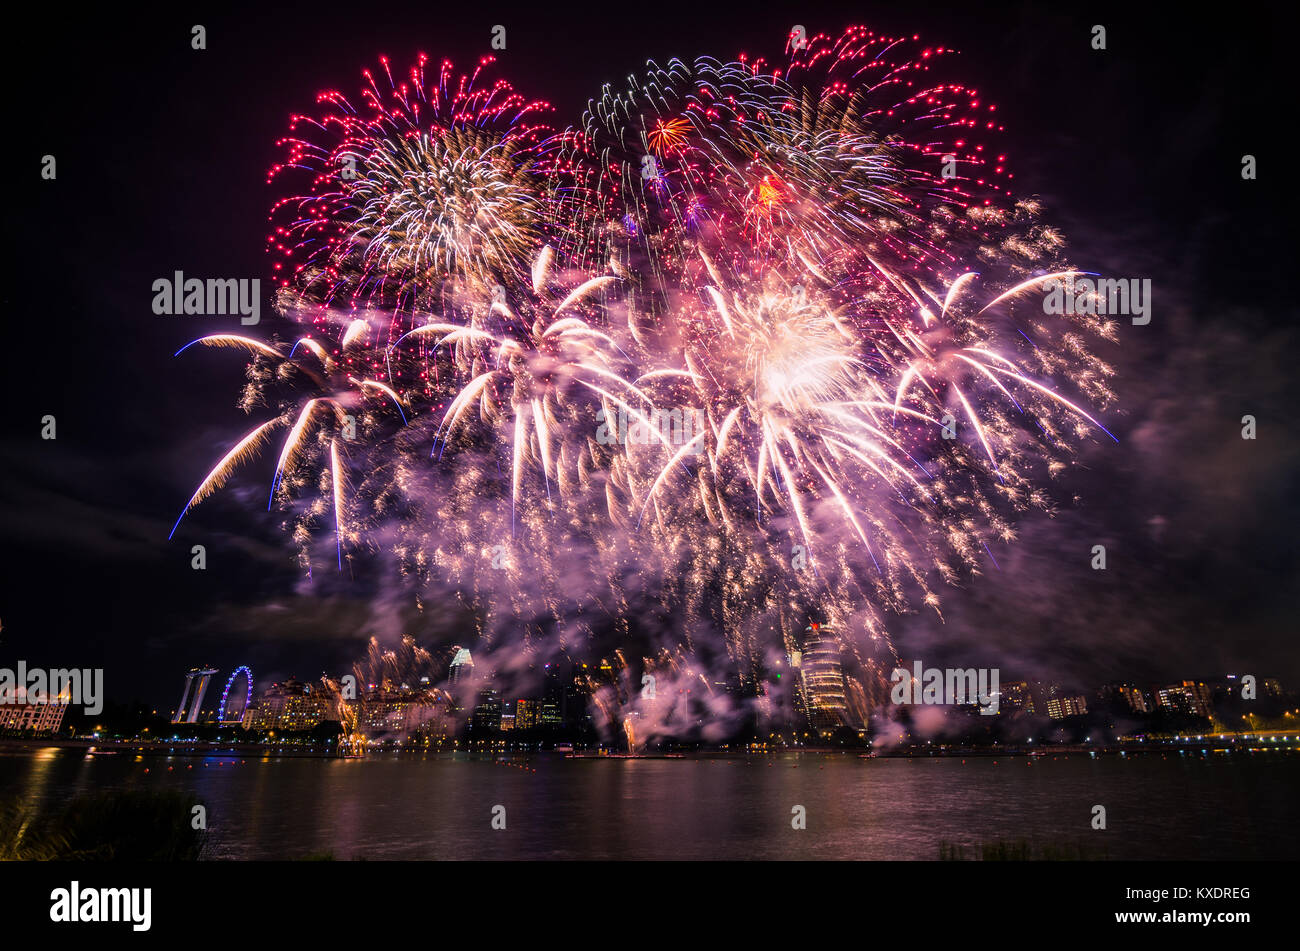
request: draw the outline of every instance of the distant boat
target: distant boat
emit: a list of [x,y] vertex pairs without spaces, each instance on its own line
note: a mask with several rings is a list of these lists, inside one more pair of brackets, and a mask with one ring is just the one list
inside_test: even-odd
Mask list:
[[571,743],[562,743],[556,745],[554,748],[555,752],[567,753],[571,753],[575,750]]

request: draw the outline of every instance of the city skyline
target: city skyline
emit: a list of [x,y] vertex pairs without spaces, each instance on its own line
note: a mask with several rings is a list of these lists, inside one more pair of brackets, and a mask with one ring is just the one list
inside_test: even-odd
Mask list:
[[[441,743],[482,742],[494,735],[540,731],[532,745],[579,740],[602,747],[619,748],[625,735],[631,752],[643,711],[593,701],[603,686],[630,690],[637,672],[607,664],[544,665],[534,687],[499,688],[494,672],[476,674],[471,650],[453,647],[444,679],[436,681],[427,674],[394,679],[388,673],[347,685],[345,677],[274,682],[259,689],[250,669],[243,665],[231,673],[225,691],[243,674],[249,698],[236,719],[219,715],[227,703],[204,705],[204,691],[191,687],[196,677],[207,682],[216,669],[197,667],[185,674],[184,705],[167,713],[174,727],[240,728],[253,734],[308,732],[327,722],[339,723],[345,731],[392,743],[433,736]],[[906,703],[888,702],[855,717],[844,700],[853,680],[838,669],[839,649],[828,634],[809,625],[807,640],[792,654],[786,670],[795,683],[782,685],[782,670],[770,671],[748,690],[738,681],[711,685],[744,705],[747,696],[758,716],[755,735],[810,731],[802,746],[830,740],[840,726],[855,730],[864,747],[877,746],[903,708],[922,703],[919,682],[913,678],[914,699]],[[995,694],[995,714],[1044,718],[1054,721],[1100,713],[1115,717],[1158,714],[1214,720],[1218,706],[1231,705],[1235,717],[1252,706],[1242,703],[1242,693],[1277,704],[1287,693],[1276,678],[1261,678],[1244,687],[1244,675],[1230,673],[1217,676],[1145,683],[1117,681],[1085,688],[1048,681],[1005,679]],[[57,733],[62,716],[29,704],[6,708],[0,728]],[[977,709],[984,699],[972,696],[961,702],[938,702],[949,715]],[[648,738],[672,745],[679,737],[670,728]],[[1131,733],[1146,733],[1143,719],[1134,719],[1125,728]],[[742,730],[724,739],[727,746],[744,734]],[[609,722],[596,723],[603,713]]]

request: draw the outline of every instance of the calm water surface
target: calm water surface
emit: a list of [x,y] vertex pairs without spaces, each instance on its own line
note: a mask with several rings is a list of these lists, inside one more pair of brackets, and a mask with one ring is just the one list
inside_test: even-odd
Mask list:
[[[548,754],[491,759],[447,754],[424,758],[380,757],[361,760],[107,755],[54,748],[0,753],[0,795],[19,794],[37,808],[56,807],[73,795],[118,789],[180,789],[196,793],[208,806],[210,837],[206,857],[217,859],[278,859],[327,852],[339,859],[553,859],[576,858],[697,859],[936,859],[941,841],[971,846],[998,839],[1027,839],[1046,845],[1076,844],[1111,859],[1295,859],[1300,857],[1300,756],[1283,754],[1167,754],[1039,757],[888,759],[806,755],[669,759],[566,759]],[[1108,830],[1090,830],[1092,805],[1106,806]],[[807,830],[791,829],[791,808],[807,807]],[[490,829],[491,810],[506,806],[507,830]]]

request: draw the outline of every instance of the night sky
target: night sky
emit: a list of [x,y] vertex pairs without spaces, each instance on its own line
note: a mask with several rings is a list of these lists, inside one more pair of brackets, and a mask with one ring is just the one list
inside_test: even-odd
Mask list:
[[[5,554],[0,584],[0,666],[105,667],[109,699],[174,704],[187,667],[252,665],[259,681],[341,670],[362,652],[367,635],[395,640],[402,622],[375,614],[364,578],[319,596],[303,585],[286,537],[264,506],[273,460],[251,466],[190,515],[172,543],[166,535],[199,479],[250,424],[236,405],[244,362],[238,354],[172,353],[200,334],[239,329],[238,318],[154,316],[152,282],[182,269],[188,276],[259,277],[270,290],[265,218],[276,193],[264,181],[291,112],[310,108],[319,89],[356,90],[361,72],[385,53],[402,69],[421,51],[465,65],[488,51],[492,25],[508,27],[500,71],[520,90],[556,104],[555,125],[576,121],[588,98],[654,58],[780,52],[791,23],[830,33],[857,22],[961,50],[963,75],[998,104],[1019,194],[1041,196],[1047,221],[1065,232],[1072,264],[1108,275],[1152,279],[1155,311],[1148,326],[1121,325],[1115,410],[1103,420],[1120,442],[1094,441],[1057,493],[1059,512],[1025,517],[1017,544],[993,547],[1000,568],[944,594],[944,625],[926,613],[892,623],[902,656],[1000,664],[1004,678],[1041,675],[1088,685],[1107,679],[1171,680],[1236,671],[1300,683],[1295,617],[1297,496],[1295,242],[1289,93],[1294,17],[1282,4],[1251,5],[1250,23],[1228,23],[1175,5],[1158,14],[1132,4],[1088,4],[1078,13],[1021,4],[840,4],[744,5],[742,14],[711,4],[501,5],[386,2],[270,12],[261,5],[210,5],[196,13],[108,14],[75,22],[47,10],[18,38],[8,85],[9,278],[4,282],[6,420],[0,430],[0,512]],[[452,618],[410,632],[423,642],[456,637]],[[259,338],[287,328],[263,300]],[[190,570],[190,545],[207,545],[208,571]],[[1088,568],[1092,545],[1107,546],[1109,571]],[[1108,50],[1089,48],[1092,24],[1107,26]],[[1242,155],[1258,157],[1259,180],[1241,180]],[[190,49],[192,24],[207,26],[207,50]],[[57,180],[40,180],[42,155],[57,157]],[[1240,438],[1242,415],[1258,418],[1258,440]],[[41,440],[41,418],[57,417],[57,440]]]

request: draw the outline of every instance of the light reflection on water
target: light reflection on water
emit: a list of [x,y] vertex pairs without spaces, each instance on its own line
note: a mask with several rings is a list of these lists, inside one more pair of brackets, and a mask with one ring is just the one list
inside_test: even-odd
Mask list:
[[[326,851],[338,859],[609,858],[668,859],[936,859],[941,841],[966,845],[1025,839],[1048,846],[1081,845],[1089,854],[1117,859],[1300,858],[1300,821],[1294,807],[1300,787],[1300,757],[1283,753],[1221,756],[1179,755],[889,759],[804,755],[667,759],[565,759],[551,755],[470,759],[465,754],[356,760],[302,758],[168,757],[42,749],[0,752],[0,789],[37,807],[58,807],[71,796],[125,788],[190,790],[207,804],[211,840],[205,858],[293,858]],[[1106,806],[1108,829],[1094,832],[1090,824],[1094,804]],[[797,804],[807,808],[807,830],[791,829],[791,809]],[[492,807],[506,806],[507,830],[490,829]]]

